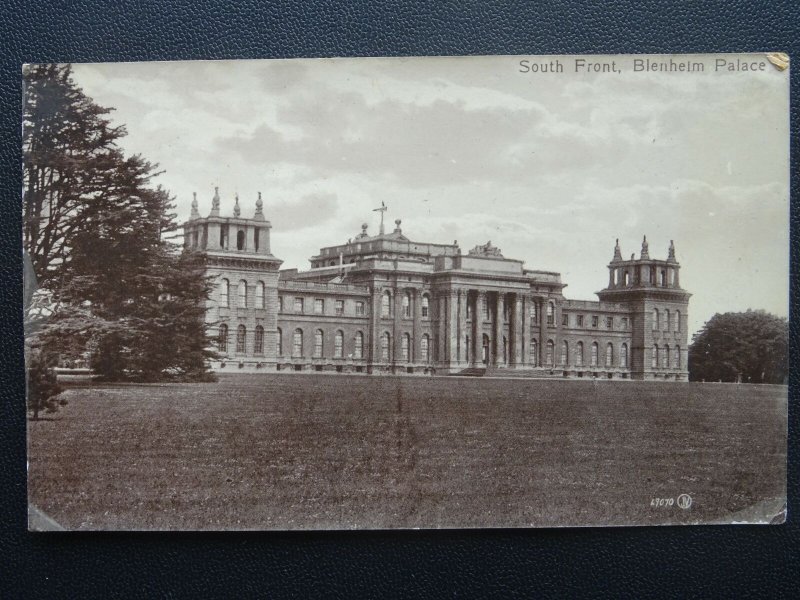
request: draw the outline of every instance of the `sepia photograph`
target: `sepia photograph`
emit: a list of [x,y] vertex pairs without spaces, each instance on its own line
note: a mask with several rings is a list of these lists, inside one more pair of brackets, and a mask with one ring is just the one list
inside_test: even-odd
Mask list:
[[29,530],[295,530],[500,528],[782,523],[786,520],[789,346],[789,57],[763,54],[410,57],[115,63],[31,64],[23,66],[22,200],[28,473]]

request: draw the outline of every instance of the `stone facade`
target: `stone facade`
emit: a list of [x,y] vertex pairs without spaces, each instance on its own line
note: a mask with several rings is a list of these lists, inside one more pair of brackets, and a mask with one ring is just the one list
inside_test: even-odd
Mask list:
[[398,219],[392,232],[369,236],[366,224],[356,237],[341,245],[322,248],[311,260],[310,270],[280,269],[281,261],[270,253],[270,223],[265,219],[260,194],[253,219],[241,218],[237,196],[232,217],[219,216],[219,195],[215,192],[210,215],[201,219],[194,199],[191,218],[184,225],[185,249],[206,253],[209,274],[217,280],[217,289],[208,303],[208,322],[218,334],[220,359],[212,368],[223,371],[316,371],[411,374],[479,374],[618,379],[687,380],[687,326],[689,294],[679,285],[679,269],[672,243],[666,260],[650,259],[646,238],[639,258],[622,259],[618,242],[609,269],[609,285],[598,293],[599,302],[565,299],[560,273],[525,269],[522,261],[505,257],[490,241],[463,254],[458,244],[414,243],[403,234]]

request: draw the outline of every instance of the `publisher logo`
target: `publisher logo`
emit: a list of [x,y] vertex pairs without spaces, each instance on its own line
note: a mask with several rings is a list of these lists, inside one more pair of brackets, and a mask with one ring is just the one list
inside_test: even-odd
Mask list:
[[677,504],[680,508],[685,510],[690,508],[692,504],[692,499],[690,495],[686,494],[680,494],[677,499]]

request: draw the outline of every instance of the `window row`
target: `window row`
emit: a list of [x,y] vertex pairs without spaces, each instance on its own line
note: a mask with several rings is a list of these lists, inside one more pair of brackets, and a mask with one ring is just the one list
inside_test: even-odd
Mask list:
[[[325,332],[320,329],[314,330],[313,343],[312,347],[307,347],[304,331],[298,327],[292,332],[290,354],[291,358],[301,358],[307,356],[307,352],[311,349],[311,358],[325,358]],[[394,360],[390,333],[384,332],[381,336],[379,342],[379,361],[388,362]],[[364,359],[365,344],[365,337],[363,332],[357,332],[352,339],[352,353],[347,353],[347,358]],[[412,337],[406,332],[400,339],[400,361],[409,362],[413,359]],[[345,336],[343,331],[339,330],[334,333],[333,358],[344,358],[347,351],[345,347]],[[430,358],[430,337],[427,333],[420,338],[420,351],[419,362],[428,362]],[[283,356],[283,333],[279,327],[277,341],[277,352],[279,356]]]
[[[254,293],[251,300],[249,293],[249,286],[246,280],[242,280],[238,282],[237,291],[237,301],[236,306],[240,308],[246,308],[251,307],[261,309],[266,308],[265,303],[265,283],[259,280],[254,287]],[[231,285],[228,279],[222,278],[219,284],[219,305],[224,308],[230,308],[232,305],[231,290]]]
[[[390,291],[386,290],[381,297],[381,318],[391,318],[394,314],[394,304],[395,300]],[[401,315],[405,318],[411,318],[413,313],[412,311],[413,301],[411,294],[407,292],[402,294],[401,299]],[[426,294],[422,294],[420,301],[420,314],[422,318],[430,318],[430,297]]]
[[[629,349],[627,343],[622,343],[617,352],[611,342],[607,343],[602,354],[600,345],[594,341],[589,347],[587,355],[584,342],[577,342],[572,349],[569,342],[565,340],[561,342],[558,366],[565,367],[610,367],[629,368]],[[549,339],[545,347],[542,366],[556,366],[555,359],[555,343]],[[533,366],[539,366],[539,346],[537,340],[532,340],[530,346],[530,361]]]
[[[312,314],[328,314],[326,309],[330,301],[322,298],[313,298],[313,302],[310,306]],[[306,302],[307,298],[298,296],[291,299],[292,312],[298,314],[306,314],[307,303]],[[333,314],[340,316],[345,315],[348,304],[342,299],[333,299]],[[363,301],[355,301],[353,304],[353,310],[352,314],[356,316],[366,316],[366,303]],[[279,296],[279,312],[285,312],[287,308],[286,300],[284,296]]]
[[[597,315],[591,315],[588,320],[584,314],[573,315],[574,318],[571,319],[569,314],[565,313],[562,316],[562,325],[566,327],[587,328],[585,327],[600,328],[601,323],[606,330],[614,330],[614,316],[607,316],[601,317]],[[619,320],[619,330],[628,330],[630,327],[630,321],[628,317],[621,317]]]
[[[238,325],[235,336],[235,352],[238,354],[248,354],[248,333],[245,325]],[[217,343],[219,351],[225,353],[229,352],[229,330],[227,324],[220,324],[218,331],[218,341]],[[264,355],[264,330],[262,326],[258,325],[254,331],[253,355]]]
[[652,315],[652,321],[653,331],[659,331],[663,329],[665,331],[670,331],[671,329],[676,332],[681,332],[681,312],[677,309],[672,317],[669,309],[665,309],[661,311],[654,307]]
[[681,368],[681,350],[678,345],[671,349],[669,345],[661,346],[657,345],[653,346],[651,354],[651,368]]

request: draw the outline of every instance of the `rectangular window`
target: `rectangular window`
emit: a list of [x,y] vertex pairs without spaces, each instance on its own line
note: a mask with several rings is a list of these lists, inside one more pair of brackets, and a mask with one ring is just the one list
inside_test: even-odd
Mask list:
[[294,312],[297,313],[303,313],[304,311],[304,301],[302,297],[295,297],[294,302]]
[[578,328],[579,327],[583,327],[584,325],[584,316],[582,315],[578,315],[576,318]]
[[627,317],[623,317],[621,320],[621,325],[623,330],[627,330],[628,328],[628,319]]
[[606,328],[610,330],[611,329],[613,329],[613,317],[606,317]]
[[336,315],[340,315],[340,316],[344,314],[344,301],[342,300],[336,300],[335,303],[335,311]]
[[357,316],[364,316],[365,312],[365,303],[362,301],[358,301],[355,306],[356,310],[355,311]]
[[314,304],[314,313],[317,314],[323,314],[324,312],[324,300],[322,299],[315,299]]
[[567,314],[563,314],[562,317],[562,325],[565,326],[569,326],[569,315]]
[[592,327],[596,328],[598,327],[599,319],[597,316],[592,316]]

